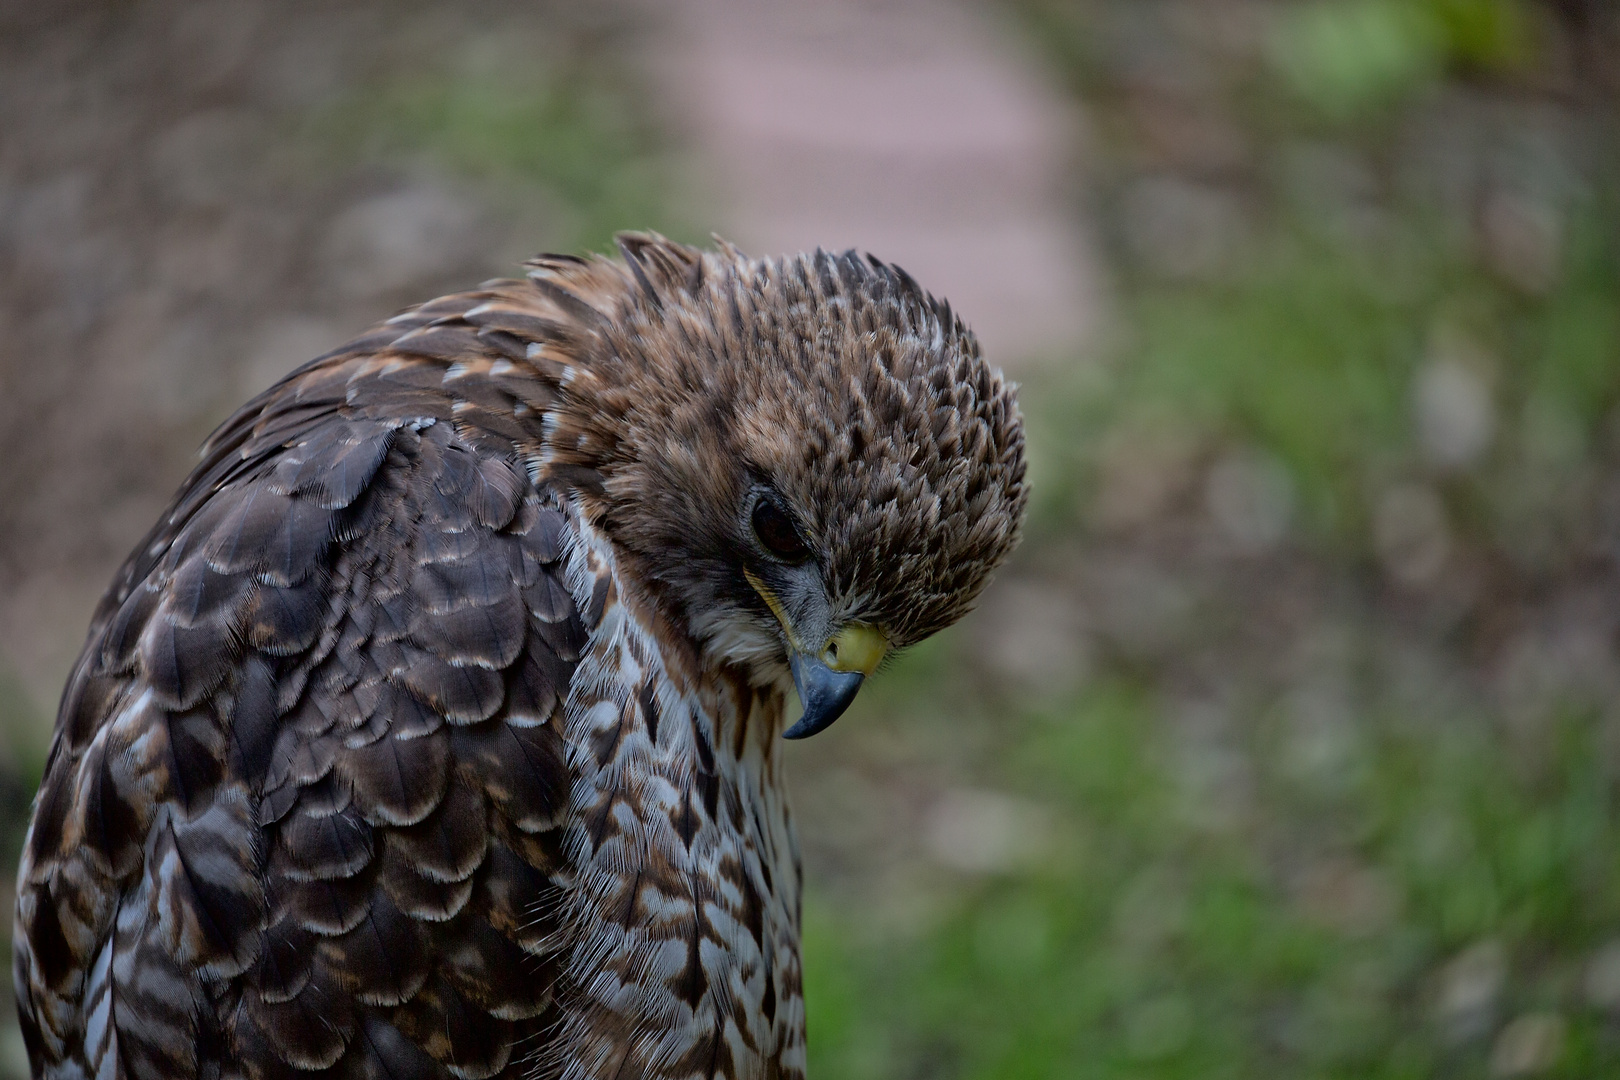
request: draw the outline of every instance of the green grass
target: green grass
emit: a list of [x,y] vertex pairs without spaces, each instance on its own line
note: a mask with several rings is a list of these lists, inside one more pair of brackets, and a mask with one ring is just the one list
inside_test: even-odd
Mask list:
[[[890,1078],[1348,1078],[1488,1077],[1510,1069],[1515,1033],[1551,1031],[1556,1050],[1533,1074],[1552,1079],[1620,1075],[1620,1023],[1587,987],[1595,955],[1620,939],[1620,780],[1611,694],[1558,673],[1559,643],[1535,664],[1551,687],[1515,704],[1501,690],[1504,635],[1524,629],[1553,597],[1608,594],[1603,490],[1613,490],[1620,381],[1620,210],[1612,198],[1613,154],[1593,146],[1581,181],[1549,201],[1560,222],[1555,273],[1537,289],[1492,270],[1468,212],[1404,195],[1392,181],[1403,121],[1449,79],[1457,92],[1535,64],[1527,5],[1507,0],[1314,0],[1283,8],[1257,68],[1235,78],[1231,113],[1266,154],[1293,139],[1331,140],[1364,159],[1379,182],[1377,226],[1355,236],[1296,211],[1262,170],[1253,180],[1251,227],[1228,264],[1197,278],[1165,279],[1122,258],[1118,266],[1119,334],[1098,369],[1028,375],[1024,395],[1038,485],[1021,571],[1062,583],[1097,550],[1133,552],[1137,534],[1112,532],[1093,512],[1117,433],[1174,431],[1198,470],[1231,448],[1258,450],[1288,474],[1298,513],[1287,541],[1249,566],[1261,576],[1309,567],[1315,586],[1295,599],[1344,634],[1343,701],[1326,750],[1304,747],[1293,687],[1264,650],[1232,640],[1247,620],[1269,616],[1175,529],[1142,528],[1140,555],[1200,598],[1178,645],[1146,657],[1098,649],[1085,685],[1053,701],[976,679],[972,643],[954,638],[899,661],[845,725],[846,765],[886,784],[891,760],[915,760],[943,782],[997,789],[1041,809],[1049,846],[1038,863],[980,875],[933,867],[923,918],[898,925],[841,881],[808,882],[806,960],[811,1074],[831,1080]],[[1107,28],[1128,3],[1019,0],[1013,3],[1065,81],[1091,104],[1101,151],[1133,144]],[[1453,551],[1477,569],[1461,616],[1431,596],[1391,590],[1374,543],[1381,496],[1401,483],[1430,486],[1442,501]],[[1478,459],[1461,464],[1430,460],[1419,439],[1414,388],[1425,366],[1458,342],[1474,350],[1488,389],[1495,433]],[[1188,687],[1212,684],[1227,695],[1218,738],[1189,734],[1178,704]],[[1160,511],[1193,531],[1210,528],[1194,497]],[[929,862],[929,837],[917,835],[906,858]],[[1105,161],[1104,187],[1130,168]]]
[[[1187,801],[1167,720],[1143,688],[1105,678],[1060,707],[1031,712],[1007,701],[998,723],[1006,748],[984,764],[985,780],[1048,807],[1058,823],[1039,867],[957,881],[943,915],[918,936],[874,933],[863,911],[811,890],[805,959],[813,1074],[852,1079],[917,1075],[982,1078],[1093,1077],[1403,1077],[1481,1074],[1490,1039],[1448,1040],[1435,1001],[1445,962],[1479,940],[1501,942],[1509,966],[1500,1001],[1505,1015],[1553,1009],[1567,1020],[1566,1052],[1550,1076],[1575,1077],[1620,1064],[1611,1028],[1579,995],[1580,964],[1620,926],[1620,801],[1595,746],[1603,725],[1593,714],[1561,717],[1546,758],[1532,766],[1479,726],[1369,709],[1356,719],[1366,761],[1335,798],[1314,796],[1288,781],[1281,748],[1256,735],[1244,748],[1256,775],[1253,807],[1238,826],[1214,828]],[[905,687],[917,717],[952,708],[928,669],[915,677],[902,666],[889,678]],[[1340,890],[1299,881],[1315,865],[1350,867]],[[1340,902],[1359,888],[1371,898]]]
[[1360,545],[1378,488],[1396,478],[1426,471],[1413,436],[1413,376],[1447,335],[1478,343],[1490,372],[1500,432],[1489,457],[1464,483],[1473,498],[1489,500],[1511,470],[1537,458],[1538,416],[1551,415],[1562,427],[1562,466],[1591,452],[1597,430],[1620,393],[1620,265],[1604,208],[1590,203],[1573,214],[1559,286],[1546,296],[1520,297],[1481,271],[1414,212],[1389,245],[1370,252],[1291,228],[1271,237],[1246,263],[1211,283],[1137,288],[1126,295],[1131,341],[1112,362],[1110,382],[1087,391],[1101,402],[1071,394],[1035,408],[1038,428],[1072,445],[1037,451],[1065,460],[1071,473],[1059,483],[1083,484],[1089,453],[1108,426],[1142,415],[1167,416],[1208,442],[1259,445],[1288,467],[1316,536]]

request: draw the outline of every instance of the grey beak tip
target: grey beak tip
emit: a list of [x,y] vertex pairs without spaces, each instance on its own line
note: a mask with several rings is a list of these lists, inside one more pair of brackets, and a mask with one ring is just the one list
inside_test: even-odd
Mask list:
[[791,671],[804,709],[804,715],[783,734],[783,738],[796,740],[808,737],[826,729],[846,710],[858,691],[865,677],[859,672],[835,672],[820,660],[795,653],[790,658]]
[[800,720],[783,732],[783,738],[790,740],[799,740],[807,738],[823,729],[806,724],[807,717],[802,716]]

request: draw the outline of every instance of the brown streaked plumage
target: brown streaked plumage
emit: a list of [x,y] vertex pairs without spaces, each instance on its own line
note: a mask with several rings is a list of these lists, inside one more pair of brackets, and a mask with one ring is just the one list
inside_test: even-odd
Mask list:
[[908,645],[958,618],[1016,542],[1026,499],[1020,423],[1012,397],[961,323],[897,269],[847,253],[757,261],[638,235],[621,238],[622,261],[544,256],[528,275],[416,307],[296,371],[223,424],[163,520],[135,551],[101,605],[65,696],[19,874],[14,972],[22,1023],[36,1077],[800,1077],[804,1068],[796,854],[778,750],[790,669],[807,706],[797,734],[830,724],[886,648]]

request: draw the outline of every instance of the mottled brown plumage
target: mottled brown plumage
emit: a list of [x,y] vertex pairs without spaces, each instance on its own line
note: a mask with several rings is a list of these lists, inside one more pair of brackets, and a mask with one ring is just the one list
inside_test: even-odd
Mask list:
[[[804,1071],[796,858],[778,751],[790,661],[814,664],[852,693],[860,674],[836,659],[838,641],[906,645],[957,619],[1016,541],[1025,501],[1021,431],[1013,400],[958,320],[896,269],[849,254],[760,261],[628,235],[621,261],[542,257],[529,275],[416,307],[294,373],[223,424],[168,513],[132,556],[95,614],[88,643],[65,694],[18,881],[15,981],[34,1074],[55,1077],[796,1077]],[[778,517],[767,549],[756,522],[765,503]]]

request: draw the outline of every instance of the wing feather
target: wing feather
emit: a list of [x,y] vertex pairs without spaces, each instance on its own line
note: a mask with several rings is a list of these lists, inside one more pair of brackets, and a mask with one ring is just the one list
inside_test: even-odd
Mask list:
[[[571,525],[557,494],[537,488],[521,462],[554,391],[499,368],[567,318],[551,304],[526,317],[500,293],[483,291],[395,320],[305,367],[225,423],[169,512],[126,563],[94,618],[89,642],[66,692],[19,879],[15,972],[26,1043],[36,1072],[132,1078],[227,1076],[486,1077],[520,1072],[513,1046],[536,1051],[551,1026],[563,854],[561,819],[570,784],[560,710],[586,635],[559,566]],[[484,305],[483,322],[457,318]]]

